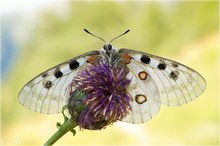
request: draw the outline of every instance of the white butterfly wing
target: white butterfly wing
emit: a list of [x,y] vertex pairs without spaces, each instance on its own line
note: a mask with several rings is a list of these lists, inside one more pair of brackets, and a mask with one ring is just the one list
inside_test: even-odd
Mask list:
[[148,74],[146,80],[143,80],[139,79],[138,75],[141,71],[145,70],[144,66],[138,62],[134,60],[131,60],[130,64],[126,65],[129,69],[129,73],[127,74],[127,78],[132,79],[128,91],[131,96],[132,100],[130,104],[132,109],[130,112],[122,121],[126,122],[137,123],[141,123],[145,122],[150,119],[159,112],[161,103],[160,102],[160,97],[158,88],[155,83],[155,82],[152,77],[151,77],[147,71],[145,72]]
[[[119,53],[125,54],[125,53],[131,56],[133,58],[130,60],[135,60],[139,62],[139,63],[142,67],[150,76],[155,83],[159,91],[161,103],[165,105],[172,106],[178,106],[187,103],[191,101],[197,97],[204,91],[206,87],[206,83],[204,79],[199,73],[192,69],[180,63],[164,58],[149,54],[137,51],[124,49],[119,49]],[[145,84],[145,86],[150,86],[147,84]]]
[[58,113],[62,111],[62,107],[67,104],[68,97],[69,97],[67,93],[66,94],[66,90],[68,86],[74,78],[81,67],[87,62],[89,57],[97,55],[101,54],[100,53],[99,51],[92,51],[71,59],[54,67],[53,67],[42,73],[27,83],[22,89],[19,94],[18,99],[20,103],[21,104],[26,107],[36,112],[44,113],[49,114],[53,114]]

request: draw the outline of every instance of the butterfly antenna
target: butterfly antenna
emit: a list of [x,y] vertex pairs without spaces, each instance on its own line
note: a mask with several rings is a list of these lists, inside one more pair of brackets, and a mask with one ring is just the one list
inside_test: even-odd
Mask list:
[[95,37],[100,39],[101,40],[105,43],[107,42],[103,39],[104,38],[99,37],[94,34],[90,32],[86,29],[84,29],[85,32]]
[[124,35],[130,31],[129,29],[120,35],[112,39],[109,43],[110,45],[111,43],[112,42],[116,39]]

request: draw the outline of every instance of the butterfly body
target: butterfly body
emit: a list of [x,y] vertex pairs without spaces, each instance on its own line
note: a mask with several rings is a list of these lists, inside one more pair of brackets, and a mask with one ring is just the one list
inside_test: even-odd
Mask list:
[[202,76],[194,70],[180,63],[168,59],[138,51],[126,49],[117,49],[112,47],[111,44],[105,44],[103,48],[99,51],[92,51],[71,59],[53,67],[42,73],[27,83],[20,92],[18,98],[19,102],[24,106],[36,112],[51,114],[62,112],[62,107],[67,104],[69,96],[68,92],[72,92],[75,88],[68,88],[73,80],[76,78],[83,68],[89,65],[96,65],[101,60],[107,62],[111,68],[126,68],[126,77],[131,80],[126,92],[130,95],[131,100],[130,103],[131,109],[129,113],[122,121],[134,123],[142,123],[150,119],[159,112],[161,104],[172,106],[178,106],[190,102],[201,94],[205,90],[206,84]]

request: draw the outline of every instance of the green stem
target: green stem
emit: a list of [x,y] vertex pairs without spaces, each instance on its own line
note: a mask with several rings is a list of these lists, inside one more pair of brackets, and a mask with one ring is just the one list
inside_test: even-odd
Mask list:
[[44,146],[48,146],[53,144],[60,138],[69,131],[70,131],[75,127],[78,125],[70,118],[71,119],[66,120],[60,127],[56,133],[55,132],[53,136],[52,134],[52,136],[44,145]]

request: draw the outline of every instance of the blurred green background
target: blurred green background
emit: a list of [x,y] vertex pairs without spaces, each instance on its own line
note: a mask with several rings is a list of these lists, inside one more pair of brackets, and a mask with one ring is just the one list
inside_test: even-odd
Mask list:
[[[204,93],[194,101],[188,104],[178,107],[170,107],[162,106],[159,114],[155,117],[146,123],[134,125],[128,123],[118,122],[100,131],[92,131],[86,130],[80,131],[77,127],[77,134],[73,137],[71,133],[68,133],[59,140],[56,144],[65,145],[161,145],[219,145],[219,99],[218,95],[219,85],[219,32],[218,28],[219,16],[219,7],[217,1],[191,1],[155,2],[151,1],[128,2],[124,1],[106,2],[102,1],[90,2],[63,2],[50,2],[42,9],[33,14],[28,10],[19,14],[18,18],[16,13],[11,17],[6,16],[2,18],[2,23],[11,24],[6,27],[2,27],[2,36],[6,35],[4,29],[10,30],[10,25],[15,25],[20,24],[22,29],[13,33],[13,37],[16,43],[27,33],[28,34],[24,42],[19,47],[15,47],[14,54],[11,58],[12,62],[7,72],[2,75],[1,92],[1,141],[2,145],[42,145],[57,129],[55,123],[63,121],[62,115],[46,115],[33,112],[21,106],[17,100],[17,95],[24,84],[37,75],[47,69],[70,58],[95,49],[99,49],[103,46],[103,42],[83,32],[84,27],[107,40],[109,40],[128,29],[132,29],[129,33],[113,42],[113,46],[117,48],[128,48],[146,52],[175,60],[193,68],[199,72],[205,79],[207,83],[207,87]],[[3,58],[8,48],[3,46],[2,51]],[[25,17],[33,19],[27,19],[22,23]]]

